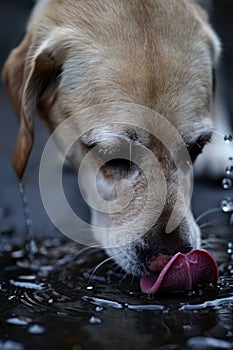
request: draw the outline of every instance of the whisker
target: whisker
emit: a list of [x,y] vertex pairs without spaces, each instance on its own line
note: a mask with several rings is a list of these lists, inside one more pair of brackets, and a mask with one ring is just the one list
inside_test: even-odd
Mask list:
[[[88,252],[88,255],[91,254],[97,251],[101,251],[103,249],[101,248],[100,247],[96,245],[97,246],[92,246],[86,247],[80,250],[74,255],[74,259],[78,258],[79,257],[84,253]],[[92,251],[93,249],[93,252]]]
[[213,226],[213,223],[207,222],[205,223],[204,223],[200,225],[199,226],[200,230],[202,230],[204,228],[208,227]]
[[135,276],[133,275],[131,279],[130,287],[132,287],[134,282]]
[[[120,280],[119,283],[121,283],[128,275],[128,274],[126,271],[123,276]],[[122,271],[124,271],[123,268]]]
[[94,275],[98,269],[108,262],[115,259],[113,258],[115,257],[110,257],[106,259],[97,265],[94,269],[89,279],[88,284],[90,283]]
[[198,223],[199,221],[206,216],[213,213],[221,211],[221,209],[219,208],[214,208],[210,209],[206,211],[197,217],[196,220],[195,220],[198,225]]

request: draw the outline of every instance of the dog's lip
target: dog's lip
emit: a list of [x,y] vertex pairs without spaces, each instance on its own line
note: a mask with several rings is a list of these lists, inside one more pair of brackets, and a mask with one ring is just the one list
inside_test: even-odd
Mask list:
[[178,253],[169,260],[165,265],[159,275],[155,273],[151,273],[150,275],[141,277],[140,284],[142,292],[153,294],[162,291],[175,291],[190,290],[196,287],[200,283],[216,283],[218,279],[218,268],[216,262],[208,251],[201,249],[196,249],[187,254]]

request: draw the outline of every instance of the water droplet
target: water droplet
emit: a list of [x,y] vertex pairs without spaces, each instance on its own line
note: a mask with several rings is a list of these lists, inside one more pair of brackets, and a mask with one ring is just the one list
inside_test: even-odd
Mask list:
[[8,299],[8,300],[12,300],[17,297],[16,296],[16,295],[11,295],[13,296],[9,296]]
[[227,165],[226,172],[226,173],[228,176],[233,175],[233,165],[229,165],[228,167]]
[[30,320],[19,317],[13,317],[6,319],[6,322],[9,324],[20,326],[26,326],[30,324],[28,323],[32,321]]
[[49,299],[48,302],[50,304],[51,304],[55,301],[53,299]]
[[228,178],[224,178],[222,182],[222,186],[224,189],[228,189],[232,188],[232,180]]
[[100,312],[101,312],[105,309],[101,306],[96,306],[95,311]]
[[87,286],[86,289],[89,290],[93,290],[95,288],[92,286]]
[[231,135],[226,135],[224,136],[224,140],[227,144],[228,143],[232,142],[233,138],[233,136]]
[[95,324],[95,325],[103,323],[102,322],[102,320],[100,318],[93,316],[89,319],[89,323],[91,324]]
[[23,344],[13,341],[9,340],[3,341],[0,340],[0,349],[3,350],[23,350],[24,348]]
[[35,324],[36,325],[32,325],[27,329],[28,333],[36,335],[44,334],[46,330],[43,326]]
[[221,208],[223,212],[230,213],[228,212],[233,212],[233,199],[227,198],[229,199],[226,199],[222,200],[221,204]]

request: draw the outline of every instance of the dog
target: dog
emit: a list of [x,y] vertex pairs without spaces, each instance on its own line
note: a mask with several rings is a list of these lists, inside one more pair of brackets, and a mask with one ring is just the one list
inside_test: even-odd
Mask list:
[[[70,151],[69,158],[76,167],[86,155],[91,152],[91,160],[86,171],[86,180],[81,182],[88,201],[92,200],[93,194],[91,174],[97,163],[96,188],[111,210],[104,212],[92,209],[92,221],[95,235],[111,258],[129,274],[141,276],[152,270],[160,271],[168,260],[178,252],[187,253],[200,246],[200,232],[186,199],[190,181],[190,171],[179,172],[175,163],[182,161],[183,154],[173,139],[176,131],[184,143],[192,164],[211,138],[213,127],[211,116],[215,74],[221,49],[219,39],[209,24],[207,14],[198,4],[190,0],[39,0],[33,10],[24,39],[18,47],[13,50],[4,66],[2,77],[14,109],[20,120],[19,132],[14,155],[14,166],[18,177],[22,178],[33,144],[33,121],[36,114],[41,118],[52,133],[65,121],[76,115],[75,123],[70,126],[65,134],[59,133],[57,142],[62,150],[70,133],[81,135]],[[166,229],[175,204],[182,216],[170,231]],[[124,195],[123,201],[132,195],[130,202],[121,210],[117,207],[116,200],[118,192]],[[121,155],[121,149],[130,149],[136,154],[132,161]],[[149,116],[154,112],[164,117],[155,123]],[[140,229],[128,224],[138,216]],[[167,135],[159,138],[163,126],[162,119],[166,125]],[[182,185],[179,189],[179,200],[177,200],[178,177],[182,176]],[[148,202],[147,210],[141,216],[142,207]],[[148,187],[150,191],[148,200],[145,194]],[[98,227],[104,227],[104,234],[100,233]],[[164,146],[163,137],[167,140]]]

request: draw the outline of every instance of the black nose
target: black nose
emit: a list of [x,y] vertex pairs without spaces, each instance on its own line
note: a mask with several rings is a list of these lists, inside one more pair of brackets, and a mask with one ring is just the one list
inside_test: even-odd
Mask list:
[[164,232],[159,232],[159,234],[154,232],[149,232],[144,236],[142,245],[140,241],[135,246],[137,254],[139,260],[143,263],[147,270],[151,270],[150,265],[163,267],[175,254],[179,253],[185,254],[189,253],[194,248],[189,241],[188,237],[186,235],[182,235],[178,227],[176,230],[168,234]]
[[141,253],[146,266],[148,266],[148,263],[152,260],[158,257],[165,257],[165,260],[167,260],[167,257],[172,257],[179,252],[185,254],[189,253],[193,248],[189,243],[181,242],[169,237],[169,239],[165,242],[161,240],[146,245]]

